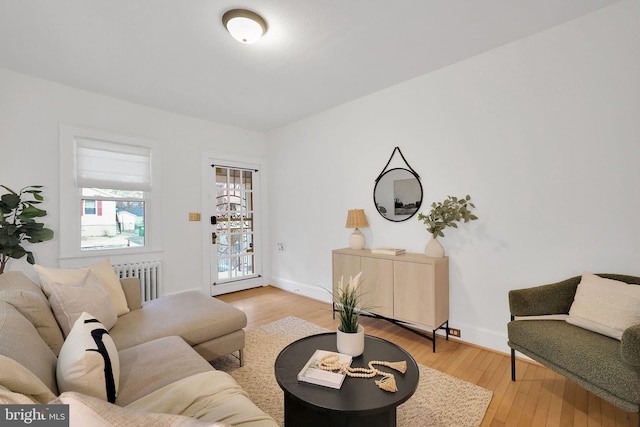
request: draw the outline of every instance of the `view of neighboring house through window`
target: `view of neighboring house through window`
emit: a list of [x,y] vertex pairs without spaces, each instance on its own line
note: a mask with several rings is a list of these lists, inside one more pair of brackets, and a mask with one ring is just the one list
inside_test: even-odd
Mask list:
[[81,207],[81,250],[114,249],[145,246],[145,207],[144,192],[93,188],[82,188]]

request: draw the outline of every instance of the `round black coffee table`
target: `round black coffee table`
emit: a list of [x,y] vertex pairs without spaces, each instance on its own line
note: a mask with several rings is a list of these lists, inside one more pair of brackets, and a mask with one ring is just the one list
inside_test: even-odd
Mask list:
[[340,390],[297,381],[297,375],[304,365],[317,349],[332,351],[336,351],[336,333],[324,333],[303,338],[290,344],[281,351],[275,362],[275,377],[284,394],[285,427],[365,426],[369,427],[396,426],[396,408],[412,396],[417,387],[419,379],[419,371],[415,360],[402,348],[388,341],[367,335],[365,339],[365,350],[362,355],[353,359],[351,367],[367,367],[370,361],[377,360],[392,362],[407,360],[407,371],[403,374],[385,366],[376,366],[382,370],[393,373],[399,391],[390,392],[380,389],[372,379],[346,377]]

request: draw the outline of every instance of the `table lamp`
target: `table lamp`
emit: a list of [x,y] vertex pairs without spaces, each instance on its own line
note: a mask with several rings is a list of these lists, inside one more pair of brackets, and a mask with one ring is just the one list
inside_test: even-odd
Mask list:
[[365,236],[360,232],[359,228],[364,227],[368,227],[368,223],[363,209],[354,209],[348,211],[348,214],[345,228],[355,228],[354,232],[350,236],[350,248],[359,250],[365,248]]

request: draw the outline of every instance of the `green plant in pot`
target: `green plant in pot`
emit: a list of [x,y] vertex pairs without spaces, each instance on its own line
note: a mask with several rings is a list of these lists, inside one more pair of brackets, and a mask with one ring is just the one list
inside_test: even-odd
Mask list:
[[23,247],[23,242],[37,243],[53,239],[54,233],[51,229],[45,228],[43,223],[38,222],[34,219],[46,216],[47,212],[35,206],[41,203],[44,199],[41,193],[42,186],[30,186],[22,188],[18,193],[5,186],[1,185],[8,193],[3,194],[0,199],[0,275],[4,272],[5,266],[10,258],[19,259],[26,255],[28,263],[35,264],[34,254]]
[[345,283],[342,277],[333,294],[334,307],[338,313],[340,323],[337,332],[337,348],[340,353],[348,354],[354,356],[359,356],[364,350],[364,330],[363,326],[359,324],[359,318],[362,311],[366,311],[372,308],[364,303],[363,296],[359,289],[360,280],[362,273],[361,271],[359,274],[351,278]]
[[471,202],[471,197],[467,195],[460,198],[449,196],[442,202],[432,203],[431,210],[427,216],[419,212],[418,219],[427,225],[427,230],[432,236],[425,249],[425,255],[433,257],[440,257],[444,256],[444,249],[436,237],[444,237],[443,230],[447,227],[457,228],[460,221],[466,222],[479,219],[470,210],[476,206]]

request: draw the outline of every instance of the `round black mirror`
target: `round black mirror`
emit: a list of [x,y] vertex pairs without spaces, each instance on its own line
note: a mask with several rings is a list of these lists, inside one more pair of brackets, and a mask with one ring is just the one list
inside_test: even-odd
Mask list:
[[423,190],[419,178],[413,171],[403,168],[394,168],[383,173],[376,182],[373,193],[374,203],[378,212],[387,220],[395,222],[399,222],[407,220],[416,214],[422,204]]

